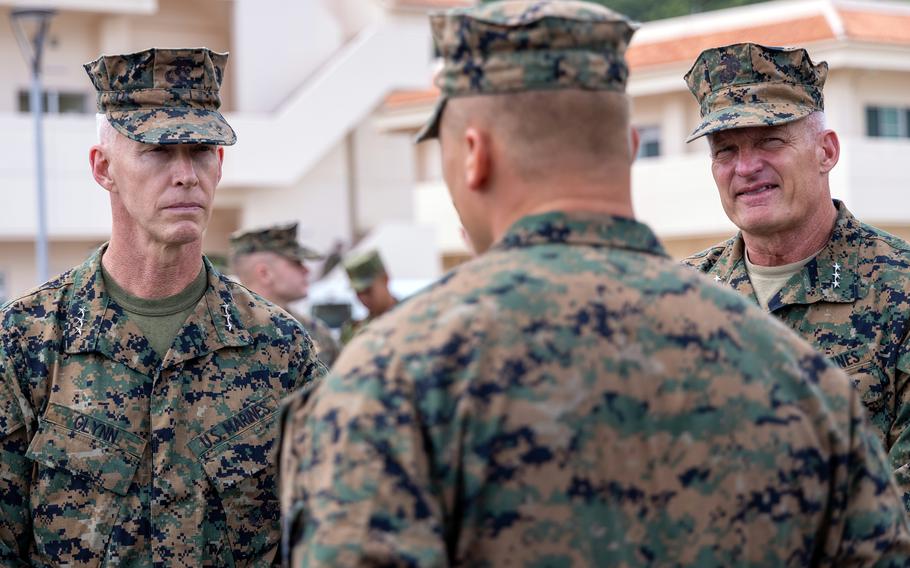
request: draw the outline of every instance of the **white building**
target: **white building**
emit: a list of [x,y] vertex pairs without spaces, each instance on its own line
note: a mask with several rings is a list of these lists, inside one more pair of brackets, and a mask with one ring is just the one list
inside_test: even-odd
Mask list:
[[[454,212],[441,181],[436,143],[414,146],[411,137],[428,116],[436,95],[429,87],[433,60],[426,14],[431,9],[473,3],[465,0],[56,0],[48,3],[59,11],[52,23],[44,79],[50,106],[45,122],[51,273],[59,272],[77,263],[110,234],[107,194],[93,183],[86,154],[94,139],[94,92],[80,65],[104,53],[123,53],[147,48],[202,45],[231,53],[223,92],[224,110],[238,134],[238,143],[226,151],[225,170],[205,248],[211,252],[225,252],[230,231],[289,220],[300,220],[303,241],[325,250],[337,239],[379,246],[395,278],[427,280],[466,254]],[[910,196],[901,165],[910,161],[910,7],[906,3],[828,0],[781,1],[649,23],[637,33],[629,53],[634,122],[642,129],[645,155],[634,168],[635,207],[640,217],[652,225],[674,255],[690,253],[732,234],[710,177],[705,141],[685,145],[684,139],[697,123],[697,107],[681,78],[702,48],[740,41],[806,46],[815,60],[827,60],[831,67],[826,92],[829,122],[840,134],[844,152],[832,178],[834,190],[859,217],[910,238]],[[8,26],[0,25],[0,165],[0,187],[5,189],[0,212],[0,296],[10,296],[36,284],[33,254],[36,217],[32,123],[27,111],[28,70]],[[0,0],[0,21],[22,1]]]
[[[841,160],[831,174],[832,191],[857,217],[910,240],[910,180],[903,165],[910,162],[910,2],[827,0],[781,0],[647,23],[634,36],[627,56],[631,67],[628,88],[633,104],[632,119],[642,136],[642,152],[632,172],[635,213],[658,233],[672,255],[680,258],[730,237],[736,230],[724,215],[710,172],[707,141],[703,138],[686,145],[685,139],[699,123],[698,107],[682,78],[703,49],[745,41],[770,45],[806,47],[814,61],[828,61],[830,69],[825,89],[826,111],[829,126],[838,132],[842,147]],[[454,252],[461,246],[458,228],[442,184],[437,149],[429,142],[414,150],[418,166],[416,222],[437,224],[443,253]],[[413,131],[428,117],[437,93],[426,90],[400,92],[389,98],[377,123],[387,131]]]

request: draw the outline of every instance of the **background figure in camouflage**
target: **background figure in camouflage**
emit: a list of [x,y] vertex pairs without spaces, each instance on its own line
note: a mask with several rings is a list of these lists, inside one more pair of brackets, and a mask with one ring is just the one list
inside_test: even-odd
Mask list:
[[597,5],[571,1],[520,2],[489,5],[432,17],[434,35],[445,65],[439,80],[445,107],[424,134],[440,138],[444,175],[454,203],[479,255],[375,322],[344,350],[332,373],[310,397],[292,397],[282,441],[281,489],[286,539],[294,566],[350,565],[469,566],[713,566],[906,565],[910,560],[910,531],[881,447],[846,376],[792,333],[741,298],[669,260],[649,228],[631,219],[630,167],[638,142],[629,129],[624,52],[633,29],[626,19]]
[[[221,174],[223,146],[235,142],[234,133],[217,110],[226,55],[204,49],[154,50],[122,56],[103,56],[85,67],[99,93],[99,142],[89,154],[93,177],[111,195],[112,239],[83,264],[2,307],[0,335],[0,566],[269,566],[275,560],[280,533],[276,472],[279,399],[323,373],[307,333],[290,316],[218,273],[202,255],[202,237],[211,215],[213,195]],[[188,297],[189,302],[166,314],[161,308]]]
[[343,264],[351,285],[359,300],[368,309],[368,315],[364,320],[350,321],[344,325],[341,332],[341,344],[346,344],[366,327],[371,321],[392,309],[398,302],[389,289],[389,276],[378,250],[370,250],[363,253],[353,255],[345,260]]
[[700,105],[703,121],[688,140],[707,134],[711,150],[712,170],[726,214],[741,231],[734,237],[683,261],[749,298],[782,321],[850,375],[890,457],[906,508],[910,509],[910,330],[910,244],[856,219],[841,201],[831,199],[828,176],[840,157],[837,133],[825,128],[822,91],[827,73],[827,63],[813,64],[805,50],[773,48],[752,44],[738,44],[703,51],[685,79]]
[[331,367],[339,352],[339,346],[328,326],[318,319],[290,310],[289,304],[305,298],[308,292],[310,271],[305,263],[324,258],[315,251],[297,243],[297,222],[235,233],[230,237],[231,261],[234,272],[247,287],[290,313],[307,331],[315,344],[320,361],[327,367]]

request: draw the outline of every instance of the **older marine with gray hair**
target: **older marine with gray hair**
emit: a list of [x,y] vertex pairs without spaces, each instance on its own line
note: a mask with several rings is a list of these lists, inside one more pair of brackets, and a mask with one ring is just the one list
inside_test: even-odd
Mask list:
[[233,144],[237,137],[218,110],[220,88],[227,56],[204,49],[152,49],[132,54],[104,56],[84,66],[98,92],[100,142],[89,151],[92,176],[109,194],[112,216],[112,237],[84,263],[10,302],[0,312],[0,563],[4,566],[268,566],[275,560],[279,538],[279,513],[275,462],[278,400],[325,372],[305,331],[290,316],[217,272],[202,254],[202,238],[212,212],[213,195],[222,173],[223,145]]
[[823,89],[829,68],[825,62],[814,64],[804,48],[773,48],[747,43],[704,50],[685,78],[700,107],[702,121],[688,140],[707,135],[711,153],[711,168],[725,212],[740,231],[736,236],[683,261],[745,296],[782,321],[850,375],[889,455],[906,507],[910,509],[910,273],[910,244],[856,219],[841,200],[832,200],[829,177],[841,154],[837,134],[825,126]]
[[649,228],[631,218],[630,168],[638,142],[629,125],[624,52],[634,28],[627,19],[599,5],[572,1],[518,1],[488,4],[432,17],[433,34],[445,65],[437,80],[443,98],[422,137],[439,137],[444,174],[453,202],[479,256],[374,322],[345,348],[331,374],[311,396],[292,396],[282,442],[282,502],[289,559],[296,566],[813,566],[906,566],[910,560],[910,531],[881,447],[846,376],[789,331],[743,299],[670,260]]

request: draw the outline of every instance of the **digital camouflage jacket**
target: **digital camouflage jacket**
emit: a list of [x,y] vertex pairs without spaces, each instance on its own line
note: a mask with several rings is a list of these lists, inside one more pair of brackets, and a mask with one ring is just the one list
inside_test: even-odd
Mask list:
[[292,311],[288,312],[300,323],[308,333],[315,345],[318,357],[325,367],[330,368],[338,356],[340,349],[338,342],[334,337],[330,328],[318,318],[304,315]]
[[[769,301],[768,310],[850,375],[889,455],[896,479],[902,490],[904,504],[910,510],[910,388],[910,244],[857,220],[840,201],[834,201],[839,214],[828,245],[797,274]],[[745,265],[743,239],[738,235],[728,241],[688,258],[684,262],[707,274],[718,283],[728,285],[758,305]]]
[[162,362],[139,329],[104,291],[100,268],[103,246],[84,264],[3,307],[0,340],[0,565],[95,567],[100,566],[267,566],[277,554],[280,530],[276,474],[277,409],[281,398],[324,372],[306,332],[286,314],[215,271],[205,260],[209,283],[207,291],[185,323]]
[[741,298],[668,259],[650,229],[634,221],[602,215],[554,212],[520,219],[491,251],[455,269],[435,285],[375,321],[346,347],[328,378],[308,397],[296,394],[288,408],[282,442],[281,485],[287,552],[296,566],[377,565],[438,566],[906,566],[910,561],[910,530],[878,438],[866,422],[859,398],[846,376],[779,323]]

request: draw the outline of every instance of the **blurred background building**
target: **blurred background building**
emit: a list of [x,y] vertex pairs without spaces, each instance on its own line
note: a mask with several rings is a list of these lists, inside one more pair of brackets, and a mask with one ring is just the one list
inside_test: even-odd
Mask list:
[[[45,134],[50,272],[55,275],[82,260],[110,234],[108,195],[93,183],[86,154],[96,137],[94,91],[80,65],[104,53],[123,53],[151,47],[204,46],[231,53],[223,93],[225,113],[238,134],[238,144],[226,150],[225,169],[205,247],[207,252],[224,254],[231,231],[298,220],[304,242],[325,252],[341,241],[346,249],[379,248],[401,295],[468,257],[457,218],[443,186],[436,142],[414,146],[412,136],[429,116],[437,94],[430,85],[434,61],[426,14],[431,10],[472,4],[472,0],[55,0],[40,4],[58,10],[51,23],[44,64]],[[833,190],[859,218],[910,239],[910,185],[905,169],[910,160],[910,2],[863,0],[780,0],[644,23],[629,51],[634,122],[642,134],[641,156],[633,170],[636,214],[654,228],[675,257],[691,254],[735,232],[722,211],[710,173],[705,139],[686,145],[684,139],[697,123],[697,107],[681,78],[703,48],[742,41],[806,46],[815,60],[828,60],[830,72],[825,92],[829,123],[840,135],[843,155],[832,175]],[[34,245],[37,224],[32,123],[29,114],[29,71],[9,26],[0,23],[0,188],[0,299],[9,298],[35,285]],[[337,300],[346,283],[339,269],[313,288],[313,300]],[[9,12],[25,2],[0,0],[0,19],[8,20]]]

